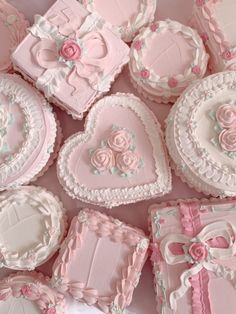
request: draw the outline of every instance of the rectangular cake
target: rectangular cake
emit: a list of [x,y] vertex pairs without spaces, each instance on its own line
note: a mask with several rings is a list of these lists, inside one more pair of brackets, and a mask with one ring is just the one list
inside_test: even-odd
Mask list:
[[20,72],[28,80],[34,83],[39,90],[43,91],[46,97],[52,102],[64,109],[76,119],[82,119],[85,113],[93,103],[105,93],[109,91],[112,83],[117,75],[121,72],[123,66],[128,62],[129,48],[106,24],[99,16],[94,13],[90,14],[77,0],[57,0],[44,16],[35,15],[35,23],[29,30],[29,34],[17,48],[13,54],[12,59],[15,69]]
[[149,244],[149,240],[141,230],[126,225],[118,220],[95,211],[87,209],[81,211],[73,220],[67,237],[62,246],[58,257],[53,267],[52,285],[60,291],[69,293],[76,300],[85,302],[89,305],[94,305],[101,309],[104,313],[115,314],[122,314],[123,309],[131,303],[133,292],[139,281],[142,269],[147,257],[147,252]]
[[236,70],[236,31],[235,33],[236,20],[235,16],[236,10],[236,0],[194,0],[194,25],[202,36],[209,50],[211,56],[210,65],[213,72],[216,72],[228,70]]
[[[208,314],[235,313],[236,281],[236,200],[215,200],[189,200],[173,202],[168,204],[154,205],[150,209],[150,222],[152,237],[152,255],[151,259],[153,263],[154,278],[157,300],[157,312],[164,314]],[[224,291],[224,297],[221,296]]]

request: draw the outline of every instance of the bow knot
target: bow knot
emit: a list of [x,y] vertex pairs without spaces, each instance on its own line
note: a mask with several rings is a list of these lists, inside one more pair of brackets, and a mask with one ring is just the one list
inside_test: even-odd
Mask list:
[[[177,304],[176,305],[177,300],[183,296],[191,286],[190,278],[197,274],[203,269],[213,272],[217,277],[222,277],[230,282],[236,289],[236,271],[223,266],[218,262],[231,259],[236,253],[236,228],[230,223],[226,221],[218,221],[205,226],[199,234],[194,238],[181,234],[169,234],[160,242],[160,249],[163,257],[167,264],[172,265],[183,263],[187,263],[192,264],[192,267],[183,272],[180,278],[181,286],[170,294],[170,305],[173,310],[176,310]],[[182,245],[182,250],[180,254],[173,252],[174,248],[180,244]],[[221,241],[221,245],[217,247],[213,243]]]

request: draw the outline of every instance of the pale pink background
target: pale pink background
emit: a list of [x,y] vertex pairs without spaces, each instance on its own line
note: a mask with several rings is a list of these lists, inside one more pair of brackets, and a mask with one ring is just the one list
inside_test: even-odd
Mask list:
[[[160,199],[154,201],[142,202],[133,205],[123,206],[110,210],[101,208],[97,208],[128,223],[139,227],[148,232],[147,219],[147,210],[149,205],[156,201],[157,202],[179,198],[202,197],[202,195],[189,188],[173,175],[173,189],[172,193]],[[128,310],[131,314],[152,314],[156,313],[155,306],[155,295],[154,295],[152,271],[150,262],[148,261],[144,269],[140,284],[134,294],[134,298],[132,303]],[[188,0],[158,0],[157,19],[165,19],[167,18],[174,19],[187,24],[191,17],[192,1]],[[61,188],[56,176],[55,164],[44,176],[37,181],[37,185],[44,186],[59,196],[68,212],[70,218],[77,214],[79,209],[85,205],[78,201],[74,201],[67,196]],[[8,0],[24,13],[32,23],[34,14],[43,14],[55,0]],[[83,129],[83,122],[75,121],[66,114],[56,109],[59,118],[61,122],[65,138],[74,133]],[[138,95],[131,85],[127,77],[126,69],[119,77],[112,88],[112,92],[131,92]],[[146,102],[156,115],[158,119],[162,124],[168,113],[170,106],[156,103]],[[68,314],[76,313],[93,314],[101,312],[93,308],[83,307],[75,303],[70,302]],[[52,260],[41,267],[39,269],[50,276],[51,270]],[[1,276],[5,275],[5,271],[1,271]],[[89,207],[95,208],[93,205]]]

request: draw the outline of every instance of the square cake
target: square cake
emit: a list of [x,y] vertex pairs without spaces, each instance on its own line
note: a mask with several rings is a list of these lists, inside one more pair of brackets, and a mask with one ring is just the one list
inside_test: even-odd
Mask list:
[[53,267],[53,272],[52,285],[62,292],[67,292],[75,299],[79,301],[83,301],[90,305],[95,305],[106,313],[115,314],[121,314],[124,308],[129,305],[132,299],[133,292],[139,281],[141,271],[146,260],[149,243],[148,239],[141,230],[126,225],[120,221],[89,209],[84,209],[73,220],[67,237],[64,242],[58,257]]
[[52,102],[64,109],[76,119],[82,119],[84,114],[94,102],[105,93],[109,91],[112,83],[117,75],[121,72],[123,66],[128,62],[129,48],[107,25],[104,20],[95,13],[90,14],[77,0],[57,0],[44,16],[35,15],[35,23],[29,30],[29,34],[17,48],[11,57],[14,64],[15,70],[19,71],[26,79],[34,83],[39,90],[43,91],[46,97]]
[[195,5],[194,8],[194,25],[198,30],[206,44],[209,50],[211,56],[210,65],[213,72],[216,72],[228,70],[236,70],[236,35],[235,31],[236,21],[235,16],[236,4],[236,0],[194,0]]
[[[177,314],[202,313],[235,313],[236,280],[236,200],[220,200],[212,199],[211,201],[207,200],[189,200],[173,202],[168,204],[154,205],[150,207],[150,218],[152,237],[152,258],[155,279],[154,280],[157,297],[157,312],[169,314],[173,313]],[[224,298],[221,297],[224,290]]]

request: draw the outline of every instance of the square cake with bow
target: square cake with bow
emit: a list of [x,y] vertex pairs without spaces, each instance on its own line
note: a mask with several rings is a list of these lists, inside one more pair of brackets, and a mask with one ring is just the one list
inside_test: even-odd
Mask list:
[[29,30],[29,34],[13,53],[12,58],[15,69],[22,73],[25,78],[35,84],[39,90],[43,91],[46,97],[52,102],[59,106],[77,119],[82,119],[84,114],[93,103],[97,99],[110,90],[111,84],[115,78],[121,71],[123,66],[128,62],[129,48],[106,24],[104,20],[95,13],[90,14],[77,0],[57,0],[44,16],[35,15],[35,23]]
[[[151,206],[150,211],[150,222],[152,234],[152,259],[155,280],[154,280],[157,298],[157,307],[158,313],[167,314],[175,313],[187,314],[192,313],[196,314],[231,313],[235,312],[236,282],[236,200],[192,200],[180,201],[158,205]],[[222,298],[222,291],[224,291],[224,298]]]

